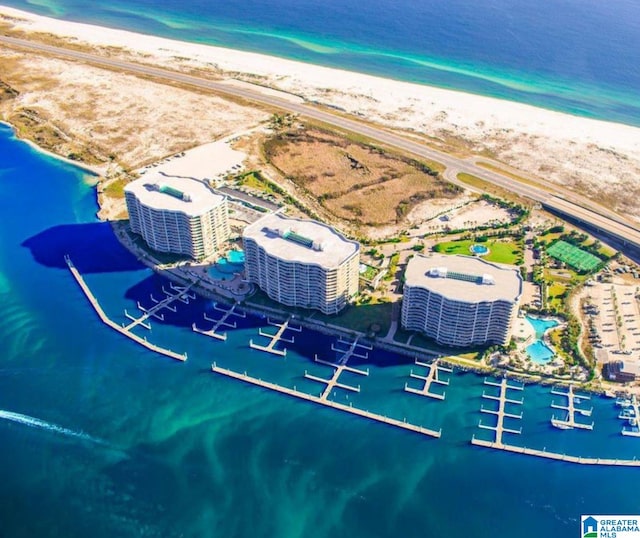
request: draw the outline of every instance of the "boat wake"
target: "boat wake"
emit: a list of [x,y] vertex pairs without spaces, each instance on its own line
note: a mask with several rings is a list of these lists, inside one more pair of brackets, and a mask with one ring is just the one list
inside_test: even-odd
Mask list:
[[78,438],[98,444],[104,444],[104,442],[85,433],[72,430],[30,416],[4,410],[0,410],[0,419],[2,419],[21,424],[30,427],[50,431],[70,437]]

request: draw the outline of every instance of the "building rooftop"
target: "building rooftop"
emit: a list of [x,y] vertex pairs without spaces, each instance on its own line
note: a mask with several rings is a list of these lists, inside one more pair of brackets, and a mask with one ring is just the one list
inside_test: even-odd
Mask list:
[[405,274],[405,281],[408,286],[424,288],[433,291],[450,299],[468,302],[493,301],[498,300],[515,301],[522,292],[522,278],[516,267],[491,263],[474,256],[448,255],[434,253],[429,255],[416,255],[409,261]]
[[276,213],[265,216],[245,228],[242,237],[253,239],[270,254],[284,260],[316,264],[326,268],[336,267],[359,250],[359,244],[355,241],[349,240],[330,226],[316,221],[290,218]]
[[198,216],[221,204],[225,199],[224,195],[217,194],[201,181],[187,178],[156,174],[150,177],[146,176],[125,185],[125,192],[132,192],[143,205],[160,210],[179,211],[192,216]]

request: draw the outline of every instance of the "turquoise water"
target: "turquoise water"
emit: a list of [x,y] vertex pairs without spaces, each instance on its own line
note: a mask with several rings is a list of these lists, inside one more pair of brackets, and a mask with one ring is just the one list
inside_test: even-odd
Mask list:
[[232,250],[227,254],[226,258],[230,264],[235,264],[239,265],[244,264],[245,260],[245,254],[243,250]]
[[471,246],[471,250],[474,254],[481,255],[486,255],[489,251],[489,249],[485,246],[477,244],[475,244]]
[[242,2],[211,2],[204,0],[100,0],[90,3],[79,0],[4,0],[4,4],[58,18],[102,25],[183,40],[264,53],[291,59],[511,100],[578,115],[640,126],[640,103],[637,98],[640,81],[640,5],[634,0],[603,2],[592,0],[489,0],[485,2],[424,0],[373,0],[364,5],[356,0],[328,0],[320,4],[311,0],[246,0]]
[[540,364],[544,364],[550,361],[555,355],[552,349],[548,346],[541,340],[536,340],[535,342],[526,347],[526,352],[532,360],[534,362]]
[[208,272],[212,278],[220,280],[230,280],[234,278],[235,274],[244,271],[244,251],[237,251],[233,250],[228,253],[227,257],[221,258],[208,270]]
[[547,330],[557,326],[560,323],[555,319],[549,319],[538,317],[530,316],[526,316],[527,321],[531,324],[535,332],[536,338],[542,338]]
[[[191,332],[191,324],[217,315],[210,301],[199,300],[165,313],[165,322],[152,321],[152,331],[136,330],[154,342],[190,355],[185,364],[156,356],[101,324],[66,268],[62,257],[69,253],[110,318],[124,323],[124,309],[135,313],[137,302],[149,307],[165,283],[129,255],[114,238],[110,227],[95,220],[95,191],[82,171],[43,155],[15,140],[7,127],[0,125],[0,216],[7,225],[0,228],[0,293],[2,353],[0,357],[0,443],[4,452],[0,467],[0,534],[8,536],[177,537],[418,537],[433,536],[499,538],[567,537],[578,532],[580,513],[635,513],[638,504],[628,493],[636,484],[635,472],[628,469],[579,467],[475,448],[468,443],[473,435],[486,436],[476,425],[491,418],[480,413],[485,387],[480,376],[458,373],[451,375],[444,403],[405,393],[403,387],[417,367],[406,358],[375,351],[359,365],[370,368],[370,376],[341,379],[362,385],[358,395],[337,390],[334,399],[443,431],[442,439],[430,439],[265,391],[210,373],[211,362],[319,395],[320,385],[304,378],[304,370],[327,377],[327,368],[313,362],[313,354],[335,360],[330,339],[307,331],[296,333],[285,360],[248,349],[248,343],[267,322],[258,318],[241,319],[223,343]],[[524,391],[522,435],[507,439],[516,444],[605,457],[633,457],[638,451],[637,439],[623,437],[612,400],[593,398],[594,432],[564,432],[550,428],[550,388],[530,385]]]
[[535,362],[539,364],[544,364],[550,361],[555,355],[554,351],[549,346],[544,343],[543,338],[546,331],[558,325],[558,321],[554,319],[548,319],[530,316],[526,316],[527,321],[532,325],[535,331],[536,340],[525,349],[530,358]]

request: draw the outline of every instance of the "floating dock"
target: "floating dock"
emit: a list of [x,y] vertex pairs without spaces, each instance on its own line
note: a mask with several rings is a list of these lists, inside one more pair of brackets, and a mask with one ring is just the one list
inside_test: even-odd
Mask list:
[[103,323],[137,343],[150,350],[177,360],[184,361],[187,359],[187,353],[180,354],[153,344],[147,341],[146,338],[141,338],[113,321],[106,315],[99,303],[86,284],[80,273],[74,265],[69,256],[66,254],[64,258],[70,271]]
[[218,374],[222,375],[271,390],[284,394],[339,410],[385,424],[427,436],[439,438],[441,435],[441,431],[432,430],[403,421],[387,417],[325,399],[302,392],[265,381],[232,371],[218,367],[214,363],[212,366],[212,371]]
[[278,328],[277,332],[273,335],[266,333],[259,328],[259,335],[270,339],[270,342],[265,346],[255,344],[251,338],[249,344],[250,348],[276,355],[282,356],[286,356],[286,348],[282,350],[275,349],[275,346],[281,341],[288,343],[293,343],[295,338],[287,339],[283,335],[286,330],[291,330],[297,332],[302,332],[302,327],[294,327],[290,325],[291,316],[283,323],[279,323],[273,322],[268,319],[266,320],[269,324]]
[[438,375],[441,372],[452,373],[452,369],[440,365],[438,360],[433,361],[431,364],[425,363],[415,358],[415,365],[421,367],[427,368],[429,373],[425,376],[416,374],[411,369],[410,377],[421,380],[425,383],[421,389],[417,389],[410,387],[405,382],[404,390],[407,392],[432,398],[441,400],[445,400],[445,394],[431,391],[432,384],[438,384],[448,386],[449,381],[440,379]]
[[172,288],[177,293],[173,294],[165,290],[163,285],[162,290],[165,295],[165,299],[159,301],[150,294],[150,299],[155,305],[148,309],[142,306],[140,302],[137,302],[137,307],[144,314],[137,318],[130,315],[125,309],[125,316],[132,322],[122,328],[126,331],[130,331],[134,328],[139,325],[151,330],[151,325],[145,322],[152,317],[164,322],[164,315],[160,313],[160,310],[165,309],[175,313],[177,309],[170,304],[181,299],[188,294],[190,287],[181,287],[177,289]]
[[364,353],[357,353],[356,350],[360,348],[370,351],[374,348],[370,345],[359,342],[360,337],[357,337],[352,343],[340,337],[337,344],[343,344],[347,345],[347,349],[341,349],[338,345],[332,344],[331,349],[339,354],[338,363],[346,365],[349,360],[352,356],[363,359],[367,359],[369,354],[365,351]]
[[192,330],[197,333],[211,337],[219,340],[226,341],[227,337],[227,333],[218,332],[221,327],[233,328],[233,329],[237,328],[236,322],[226,320],[232,316],[236,316],[242,318],[246,318],[246,313],[242,312],[236,311],[237,303],[227,310],[220,308],[214,302],[213,309],[223,313],[222,317],[218,320],[211,319],[205,313],[203,316],[205,321],[213,323],[213,327],[209,330],[204,330],[197,327],[195,321],[192,325]]
[[566,419],[560,419],[553,416],[550,423],[555,427],[561,429],[575,429],[593,430],[594,423],[588,424],[575,421],[576,413],[588,417],[592,415],[592,409],[585,409],[576,407],[577,400],[588,400],[589,396],[582,395],[578,396],[574,394],[573,385],[569,385],[567,392],[555,388],[551,390],[552,394],[561,396],[567,398],[567,405],[563,405],[552,402],[551,406],[552,408],[566,411]]
[[478,439],[474,436],[471,441],[472,445],[501,450],[514,453],[527,455],[573,463],[588,465],[621,466],[636,467],[640,467],[640,461],[635,459],[631,460],[621,459],[599,458],[583,457],[557,453],[505,444],[492,442]]
[[[358,338],[354,343],[350,345],[349,349],[342,358],[336,363],[322,360],[315,356],[314,360],[316,363],[328,366],[334,369],[332,377],[328,379],[309,374],[305,370],[305,378],[321,383],[327,384],[320,397],[321,400],[326,401],[335,387],[355,392],[360,392],[360,386],[354,387],[337,381],[344,370],[358,375],[369,376],[369,370],[361,370],[347,365],[349,358],[354,355],[354,351],[358,345]],[[362,355],[355,355],[362,357]]]
[[485,429],[494,431],[494,443],[497,445],[502,445],[502,437],[504,433],[520,434],[522,429],[516,430],[504,427],[504,418],[522,419],[522,413],[517,415],[505,412],[505,407],[507,403],[518,405],[523,404],[523,399],[515,400],[507,397],[507,389],[523,391],[522,385],[509,385],[506,376],[498,383],[485,379],[483,384],[500,388],[498,396],[489,395],[483,392],[482,398],[498,401],[498,411],[481,408],[481,412],[496,415],[497,419],[496,426],[488,426],[479,421],[479,427]]

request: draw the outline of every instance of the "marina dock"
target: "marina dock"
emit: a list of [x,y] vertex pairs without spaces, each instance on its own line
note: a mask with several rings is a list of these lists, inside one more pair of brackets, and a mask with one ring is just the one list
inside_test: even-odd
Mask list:
[[415,374],[411,369],[410,377],[424,381],[423,387],[421,389],[417,389],[410,387],[405,382],[404,390],[411,393],[428,397],[441,400],[445,400],[445,394],[431,391],[432,384],[438,384],[448,386],[449,382],[448,380],[443,380],[438,377],[439,371],[441,372],[452,373],[452,369],[442,366],[437,359],[430,364],[415,359],[415,365],[422,367],[427,368],[428,372],[426,376]]
[[297,332],[301,332],[303,328],[290,326],[291,316],[283,323],[278,323],[267,320],[269,324],[278,328],[277,332],[273,335],[266,333],[259,328],[259,335],[270,339],[270,342],[265,346],[255,344],[251,338],[249,345],[252,349],[254,349],[281,356],[286,356],[286,348],[282,350],[275,349],[275,346],[281,341],[288,343],[293,343],[295,338],[288,339],[283,336],[284,332],[288,329]]
[[518,405],[523,403],[523,399],[515,400],[507,397],[507,392],[509,389],[522,391],[524,387],[517,385],[509,385],[507,378],[502,378],[499,384],[498,383],[485,379],[483,384],[491,386],[499,387],[500,391],[498,396],[489,395],[483,392],[482,398],[484,398],[498,401],[498,411],[486,409],[481,406],[481,412],[492,414],[497,416],[497,421],[496,426],[483,425],[481,420],[478,427],[494,431],[494,445],[503,446],[502,439],[503,433],[521,434],[521,429],[517,430],[506,428],[504,425],[504,418],[522,419],[522,414],[514,414],[505,412],[505,407],[507,403]]
[[236,322],[226,320],[232,316],[236,316],[242,318],[246,318],[246,313],[242,312],[236,311],[237,304],[226,310],[219,307],[214,302],[213,309],[223,313],[222,317],[218,320],[211,319],[205,313],[203,316],[205,321],[213,323],[213,327],[209,330],[204,330],[197,327],[195,321],[192,325],[192,330],[197,333],[211,337],[219,340],[226,341],[227,337],[227,333],[218,332],[221,327],[233,328],[233,329],[237,328]]
[[164,355],[177,360],[184,361],[187,359],[187,353],[179,354],[171,350],[166,349],[148,342],[146,338],[142,338],[136,335],[126,328],[119,325],[110,319],[103,310],[96,298],[92,293],[79,272],[67,254],[64,258],[71,273],[103,323],[137,343],[151,351]]
[[[369,370],[361,370],[347,365],[349,358],[354,355],[354,351],[358,345],[358,338],[354,343],[350,345],[349,350],[341,357],[337,363],[322,360],[315,356],[314,362],[334,368],[334,372],[331,378],[327,379],[309,374],[305,371],[305,378],[321,383],[327,384],[320,397],[321,400],[326,401],[334,388],[339,388],[355,392],[360,392],[360,386],[354,387],[337,381],[344,370],[348,372],[364,376],[369,376]],[[336,350],[340,352],[343,350]],[[363,355],[357,355],[363,357]]]
[[357,348],[361,348],[370,351],[374,348],[373,347],[359,342],[360,337],[357,337],[353,342],[349,342],[341,337],[336,344],[346,344],[348,349],[343,349],[332,343],[331,349],[341,355],[338,359],[338,363],[346,365],[349,360],[352,356],[359,358],[367,359],[369,354],[365,351],[364,353],[356,353]]
[[640,437],[640,429],[638,425],[638,420],[640,412],[640,405],[635,395],[627,400],[617,400],[616,404],[623,408],[618,417],[627,421],[631,427],[629,428],[623,427],[620,434],[627,436],[636,437]]
[[138,318],[132,317],[125,309],[125,316],[132,321],[128,325],[124,326],[124,331],[130,331],[137,326],[140,325],[150,330],[151,328],[149,324],[145,322],[152,317],[164,322],[164,315],[158,312],[163,309],[167,309],[172,312],[176,312],[176,308],[170,305],[174,302],[183,299],[188,293],[191,286],[185,287],[172,287],[172,289],[177,292],[173,294],[167,291],[162,286],[162,290],[165,295],[165,299],[158,301],[151,294],[150,299],[156,304],[148,309],[142,306],[138,300],[137,307],[144,314]]
[[252,377],[219,367],[214,363],[212,366],[212,371],[218,374],[294,397],[322,405],[385,424],[427,436],[439,438],[441,435],[441,431],[432,430],[403,421],[387,417],[325,399],[292,389],[288,388]]
[[576,413],[588,417],[592,415],[592,409],[585,409],[576,407],[577,400],[588,400],[590,396],[574,395],[573,385],[569,385],[567,393],[555,388],[551,390],[552,394],[561,396],[567,398],[567,404],[563,405],[552,402],[551,406],[552,408],[566,411],[566,419],[560,419],[553,416],[550,423],[555,427],[561,429],[576,429],[592,430],[595,423],[587,424],[575,421]]
[[575,456],[528,448],[476,439],[474,435],[471,441],[471,444],[482,447],[496,449],[514,453],[573,463],[588,465],[621,466],[636,467],[640,467],[640,461],[635,459],[631,460],[622,459],[596,458]]

